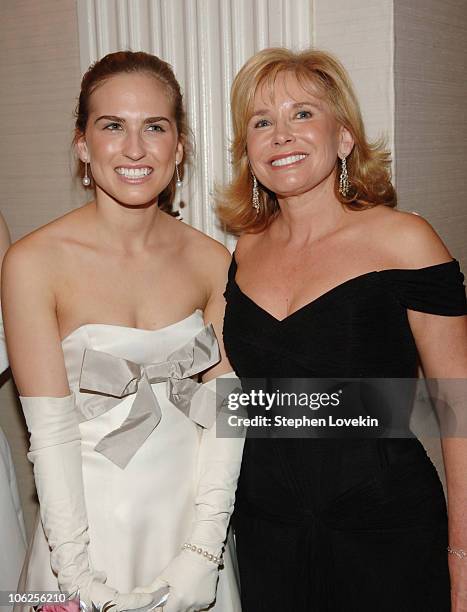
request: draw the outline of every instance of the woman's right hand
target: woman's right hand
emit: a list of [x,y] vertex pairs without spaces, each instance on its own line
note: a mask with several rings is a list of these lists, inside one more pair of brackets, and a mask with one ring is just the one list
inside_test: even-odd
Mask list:
[[[87,588],[80,589],[79,592],[80,601],[86,605],[88,612],[92,612],[92,603],[101,607],[106,603],[112,604],[112,612],[122,612],[126,610],[138,610],[157,603],[153,598],[152,594],[120,593],[115,589],[100,582],[96,576]],[[102,575],[104,579],[106,575]]]

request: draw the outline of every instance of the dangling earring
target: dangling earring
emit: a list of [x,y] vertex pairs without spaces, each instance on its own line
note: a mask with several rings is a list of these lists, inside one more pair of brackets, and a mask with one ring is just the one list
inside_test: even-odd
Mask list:
[[83,178],[82,179],[82,183],[84,187],[88,187],[90,185],[91,181],[91,180],[88,175],[88,163],[87,158],[84,163],[85,163],[85,173]]
[[256,212],[257,215],[260,211],[260,207],[259,192],[257,178],[253,172],[251,172],[253,181],[252,194],[252,205]]
[[181,188],[183,184],[183,182],[180,176],[179,169],[179,163],[177,160],[175,163],[176,181],[176,188]]
[[341,160],[341,171],[339,179],[339,192],[342,196],[346,197],[349,191],[350,185],[348,177],[348,173],[346,163],[346,157],[344,156]]

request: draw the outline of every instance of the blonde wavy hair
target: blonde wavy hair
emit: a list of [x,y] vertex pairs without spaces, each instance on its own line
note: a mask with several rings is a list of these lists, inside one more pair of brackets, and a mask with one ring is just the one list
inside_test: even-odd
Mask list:
[[[247,231],[258,232],[266,228],[279,209],[276,195],[258,182],[260,201],[260,211],[257,215],[252,206],[252,177],[247,154],[247,125],[253,113],[253,103],[256,90],[265,83],[273,94],[276,77],[282,72],[292,72],[305,90],[322,96],[336,120],[350,132],[354,140],[354,146],[346,161],[351,188],[345,198],[339,192],[339,171],[336,171],[335,195],[341,203],[351,209],[360,210],[382,204],[391,207],[397,206],[396,194],[391,181],[391,158],[383,139],[371,143],[367,140],[359,106],[349,76],[340,62],[329,53],[314,49],[305,50],[297,53],[285,48],[270,48],[261,51],[249,59],[237,75],[233,83],[231,93],[231,107],[234,137],[231,148],[234,178],[230,184],[217,190],[217,215],[226,228],[235,233]],[[336,157],[336,169],[339,163]]]

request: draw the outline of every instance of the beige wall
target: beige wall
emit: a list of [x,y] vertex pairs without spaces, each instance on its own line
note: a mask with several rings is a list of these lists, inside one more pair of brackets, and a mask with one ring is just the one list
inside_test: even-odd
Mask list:
[[466,61],[467,53],[467,4],[465,0],[394,0],[395,53],[394,60],[396,110],[395,115],[396,177],[401,209],[418,211],[430,221],[467,272],[467,209],[465,205],[467,121],[466,103],[467,95]]
[[70,150],[73,121],[73,112],[79,90],[80,75],[76,9],[74,0],[3,0],[0,4],[0,82],[2,86],[0,113],[0,127],[2,135],[2,146],[0,150],[0,178],[2,186],[0,208],[9,226],[13,240],[67,211],[79,202],[79,195],[72,191],[72,160]]
[[[467,84],[465,68],[467,53],[467,4],[465,0],[394,0],[394,22],[395,52],[394,56],[396,181],[400,208],[418,212],[430,221],[447,245],[453,256],[459,260],[463,269],[467,274],[467,209],[465,205],[466,171],[467,114],[466,110]],[[445,481],[439,439],[423,439],[424,443]]]
[[313,45],[336,54],[350,74],[360,103],[368,137],[374,139],[384,135],[392,149],[393,139],[394,105],[393,52],[394,39],[393,32],[393,0],[313,0]]
[[[73,121],[72,115],[78,92],[80,76],[76,8],[74,0],[0,0],[0,80],[2,92],[0,106],[0,131],[3,140],[0,152],[1,209],[14,240],[71,209],[80,202],[81,194],[72,188],[72,166],[70,148]],[[15,398],[13,383],[7,376],[3,376],[0,392],[0,425],[4,430],[12,448],[27,527],[29,534],[35,513],[34,490],[31,469],[26,457],[27,446],[23,420]]]

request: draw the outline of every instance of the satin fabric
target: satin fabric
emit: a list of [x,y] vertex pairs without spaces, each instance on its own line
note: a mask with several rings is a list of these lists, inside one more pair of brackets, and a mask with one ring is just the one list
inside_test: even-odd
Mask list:
[[[128,416],[135,398],[135,393],[120,400],[110,409],[94,418],[81,422],[83,474],[90,535],[89,555],[93,569],[104,571],[107,576],[107,583],[122,592],[127,592],[138,586],[148,585],[179,552],[191,529],[197,485],[197,461],[202,428],[188,417],[168,399],[166,381],[150,385],[161,410],[160,421],[123,469],[94,449],[101,439],[120,426]],[[152,331],[104,324],[89,324],[81,326],[64,339],[62,344],[70,388],[76,395],[81,414],[95,395],[80,391],[79,385],[85,348],[104,352],[119,358],[145,365],[166,361],[169,355],[189,342],[204,328],[202,312],[198,310],[183,320],[161,329]],[[21,590],[58,590],[57,580],[50,567],[50,554],[42,526],[39,521],[20,582]],[[223,612],[240,612],[240,607],[233,544],[229,541],[224,557],[224,566],[220,571],[216,603],[212,610]]]
[[162,413],[156,396],[151,387],[151,383],[166,382],[166,393],[169,400],[198,425],[208,428],[214,424],[216,413],[206,395],[205,387],[191,378],[218,363],[220,359],[220,353],[213,326],[209,325],[204,328],[183,346],[168,356],[166,360],[148,364],[140,364],[100,351],[85,349],[79,385],[80,390],[92,395],[93,400],[87,403],[85,411],[78,410],[86,420],[94,418],[112,408],[116,403],[115,398],[122,398],[136,393],[130,412],[120,427],[108,433],[94,448],[123,469],[161,420]]

